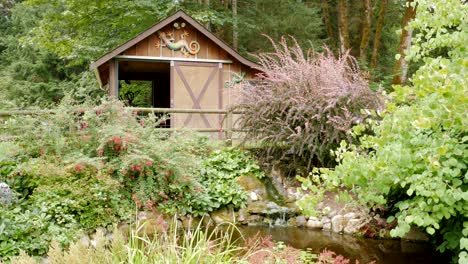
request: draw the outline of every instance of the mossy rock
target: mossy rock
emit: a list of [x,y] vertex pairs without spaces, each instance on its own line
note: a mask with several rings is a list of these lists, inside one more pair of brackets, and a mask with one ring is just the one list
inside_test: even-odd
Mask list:
[[227,223],[225,222],[234,223],[236,219],[236,217],[234,212],[232,209],[224,208],[217,211],[211,213],[211,218],[216,224]]
[[239,185],[247,192],[254,192],[259,196],[261,200],[266,200],[267,198],[267,191],[265,186],[261,180],[252,175],[242,175],[244,176],[240,176],[236,179]]
[[155,211],[156,212],[140,212],[139,218],[140,217],[141,219],[139,220],[139,224],[141,228],[139,234],[141,235],[145,234],[151,236],[159,233],[168,231],[170,218],[169,216]]
[[254,202],[249,204],[246,209],[247,213],[251,214],[268,215],[285,214],[289,215],[293,215],[297,213],[297,208],[295,207],[280,206],[274,202],[268,201],[270,202],[257,201],[259,202]]

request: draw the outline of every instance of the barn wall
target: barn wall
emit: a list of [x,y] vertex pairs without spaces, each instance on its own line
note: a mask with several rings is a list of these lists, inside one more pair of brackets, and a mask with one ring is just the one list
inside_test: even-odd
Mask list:
[[[160,40],[157,32],[149,36],[123,52],[119,55],[122,55],[160,57],[221,60],[229,60],[233,63],[223,63],[221,73],[222,108],[228,108],[237,102],[239,102],[242,86],[241,84],[233,84],[232,80],[243,73],[245,73],[245,80],[252,79],[255,71],[249,67],[244,65],[230,55],[222,48],[181,18],[174,22],[160,30],[160,31],[173,33],[176,41],[181,39],[181,35],[184,31],[189,34],[186,38],[187,42],[196,41],[200,44],[200,51],[195,55],[186,56],[180,51],[173,51],[166,47],[156,45]],[[112,60],[107,63],[102,65],[97,69],[103,85],[108,85],[110,94],[114,96],[116,92],[115,73],[115,65]],[[185,23],[185,27],[180,29],[174,29],[174,23]],[[125,62],[121,61],[120,64],[124,63],[131,64],[139,62]],[[121,65],[123,70],[126,66]],[[178,89],[176,86],[174,89]]]
[[[179,19],[160,30],[167,33],[169,32],[173,34],[176,41],[181,39],[181,35],[184,31],[189,34],[186,38],[187,42],[196,41],[200,44],[200,51],[195,55],[186,56],[180,51],[173,51],[165,47],[157,47],[156,43],[159,43],[159,38],[157,32],[144,39],[135,45],[120,54],[123,55],[146,56],[165,57],[189,58],[196,59],[212,59],[225,60],[230,59],[227,53],[220,47],[208,38],[182,19]],[[174,23],[179,23],[177,24],[185,23],[185,28],[174,29]]]

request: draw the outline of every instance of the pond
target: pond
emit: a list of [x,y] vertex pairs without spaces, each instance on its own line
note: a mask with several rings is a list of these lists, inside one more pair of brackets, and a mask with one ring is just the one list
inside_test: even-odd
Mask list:
[[331,250],[350,259],[353,264],[355,260],[359,260],[359,263],[364,264],[375,260],[377,264],[414,264],[449,263],[444,259],[427,243],[393,240],[380,240],[363,238],[346,235],[342,235],[334,233],[295,227],[279,227],[257,226],[241,226],[239,230],[247,237],[255,236],[258,232],[261,236],[266,236],[271,235],[274,241],[282,241],[286,244],[299,249],[310,249],[315,253],[321,252],[325,249]]

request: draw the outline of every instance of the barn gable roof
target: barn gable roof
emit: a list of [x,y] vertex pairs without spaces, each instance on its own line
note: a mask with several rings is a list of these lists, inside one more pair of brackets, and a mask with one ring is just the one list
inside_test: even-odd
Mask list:
[[223,41],[212,33],[201,24],[195,20],[185,12],[180,9],[179,11],[157,23],[127,42],[118,47],[99,58],[97,61],[91,63],[90,68],[95,69],[112,59],[131,47],[168,25],[178,19],[181,18],[193,26],[197,30],[202,33],[216,44],[222,48],[230,55],[236,59],[241,63],[252,68],[258,68],[259,65],[245,58]]

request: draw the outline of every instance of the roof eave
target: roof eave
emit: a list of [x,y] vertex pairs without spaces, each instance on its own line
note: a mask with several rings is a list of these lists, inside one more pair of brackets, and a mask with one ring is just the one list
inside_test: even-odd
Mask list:
[[123,52],[129,48],[163,28],[169,24],[173,21],[179,18],[183,18],[198,30],[204,34],[215,43],[220,46],[236,59],[243,64],[255,69],[260,69],[259,65],[245,58],[223,41],[217,37],[198,22],[192,18],[181,9],[172,15],[155,24],[132,39],[123,44],[111,51],[102,56],[97,60],[89,65],[91,70],[96,69],[116,56]]

